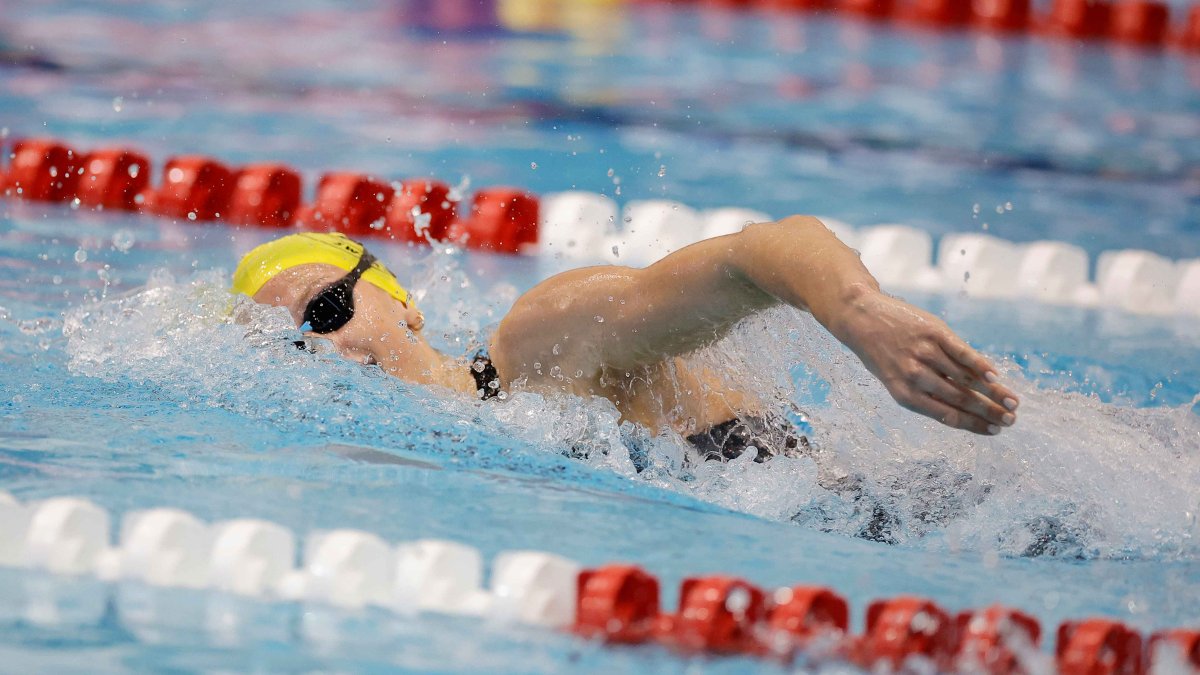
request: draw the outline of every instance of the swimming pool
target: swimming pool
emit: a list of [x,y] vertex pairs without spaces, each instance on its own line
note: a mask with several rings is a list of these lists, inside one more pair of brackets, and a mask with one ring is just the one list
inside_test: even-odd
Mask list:
[[[806,319],[785,313],[750,323],[708,355],[754,385],[795,397],[843,471],[865,475],[895,516],[890,545],[862,540],[863,513],[816,485],[815,467],[803,461],[705,466],[689,473],[671,469],[672,439],[642,439],[616,425],[610,411],[578,401],[523,398],[492,407],[443,398],[334,359],[271,348],[292,333],[278,313],[244,307],[254,331],[224,321],[224,282],[238,254],[271,233],[3,200],[2,216],[0,487],[23,499],[83,495],[115,514],[156,506],[180,507],[208,521],[255,515],[298,533],[352,526],[394,542],[436,537],[469,543],[489,558],[512,548],[551,551],[588,564],[633,561],[660,575],[667,594],[684,575],[727,571],[769,587],[806,580],[845,592],[859,618],[867,600],[903,593],[928,595],[952,610],[1004,601],[1053,625],[1064,618],[1103,614],[1146,630],[1199,623],[1197,396],[1200,366],[1196,319],[914,295],[1005,366],[1025,398],[1021,425],[992,440],[949,434],[902,411]],[[351,168],[391,177],[432,174],[452,184],[516,184],[540,193],[582,188],[629,200],[668,197],[696,207],[745,206],[771,213],[818,212],[859,226],[898,221],[935,234],[982,230],[1015,241],[1061,239],[1089,252],[1141,247],[1173,258],[1200,257],[1196,59],[1085,45],[960,33],[913,35],[895,28],[814,15],[770,15],[659,5],[613,5],[586,16],[587,31],[545,19],[531,33],[497,29],[435,30],[413,12],[423,4],[259,3],[176,5],[28,3],[4,17],[0,111],[9,135],[51,134],[85,147],[127,142],[154,157],[202,151],[234,164],[268,158],[297,166],[310,184],[324,169]],[[690,663],[656,647],[610,649],[562,635],[467,619],[341,611],[0,569],[0,652],[15,669],[305,669],[734,670],[772,665],[735,658]],[[521,291],[570,261],[374,245],[410,279],[446,347],[465,353]],[[630,444],[646,445],[663,460],[658,470],[636,474],[620,454]],[[561,456],[573,444],[594,450],[585,461]]]

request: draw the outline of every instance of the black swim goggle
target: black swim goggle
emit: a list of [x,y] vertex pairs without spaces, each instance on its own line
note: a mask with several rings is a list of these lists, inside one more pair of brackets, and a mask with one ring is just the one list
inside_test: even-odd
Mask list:
[[353,290],[362,275],[376,262],[376,258],[364,249],[358,263],[343,277],[321,290],[310,300],[305,309],[303,319],[311,332],[318,334],[326,334],[334,332],[345,326],[354,316]]

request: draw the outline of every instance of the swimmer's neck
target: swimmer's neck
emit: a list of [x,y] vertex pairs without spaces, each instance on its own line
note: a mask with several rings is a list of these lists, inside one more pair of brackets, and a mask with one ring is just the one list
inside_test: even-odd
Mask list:
[[376,361],[385,372],[400,379],[418,384],[444,387],[460,393],[474,394],[477,388],[468,368],[462,360],[443,353],[428,344],[423,337],[419,337],[401,353],[391,350],[374,355]]

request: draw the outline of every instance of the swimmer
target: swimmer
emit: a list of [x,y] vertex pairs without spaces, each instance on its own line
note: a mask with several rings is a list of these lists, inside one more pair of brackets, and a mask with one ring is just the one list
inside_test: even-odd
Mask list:
[[[783,303],[810,313],[833,335],[851,349],[901,406],[954,428],[991,436],[1016,422],[1017,395],[999,381],[992,365],[937,317],[882,292],[857,255],[814,217],[794,216],[776,222],[753,224],[739,232],[694,243],[643,269],[597,265],[556,274],[518,298],[490,338],[486,352],[469,364],[434,349],[423,337],[424,317],[394,275],[358,243],[336,233],[295,233],[256,247],[243,258],[234,274],[233,289],[263,304],[286,307],[301,330],[329,339],[342,355],[413,383],[443,387],[485,399],[516,390],[604,397],[613,403],[623,418],[656,431],[672,428],[711,458],[730,457],[730,438],[742,447],[755,443],[754,435],[771,434],[752,392],[729,391],[716,386],[710,374],[691,368],[682,356],[720,340],[743,318]],[[795,448],[798,440],[784,433],[779,444]]]

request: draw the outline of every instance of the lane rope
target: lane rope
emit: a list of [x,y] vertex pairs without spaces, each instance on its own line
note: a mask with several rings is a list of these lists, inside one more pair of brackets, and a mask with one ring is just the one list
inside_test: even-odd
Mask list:
[[1099,617],[1065,621],[1056,629],[1054,657],[1041,651],[1042,629],[1037,619],[1017,609],[997,605],[951,614],[929,599],[905,596],[875,600],[867,606],[861,633],[852,631],[848,601],[831,588],[807,585],[765,590],[744,579],[724,575],[692,576],[680,582],[678,610],[668,612],[660,604],[660,581],[637,565],[620,563],[588,568],[562,556],[538,551],[505,551],[493,558],[490,578],[485,586],[482,555],[475,548],[454,541],[422,540],[391,545],[370,532],[348,529],[311,532],[305,538],[299,565],[295,565],[298,537],[285,527],[260,519],[236,519],[209,524],[180,509],[158,508],[125,513],[115,545],[110,542],[111,516],[105,509],[81,497],[60,497],[24,504],[0,490],[0,565],[163,587],[205,589],[264,600],[322,604],[346,610],[376,607],[408,615],[421,612],[471,617],[569,632],[593,641],[626,645],[655,643],[686,655],[746,655],[790,663],[850,662],[868,670],[905,667],[1003,674],[1056,671],[1068,675],[1123,675],[1200,670],[1200,629],[1169,629],[1145,637],[1117,620]]
[[1032,0],[656,0],[660,3],[696,5],[750,11],[819,12],[931,30],[964,30],[971,29],[1003,34],[1030,34],[1070,40],[1104,41],[1150,49],[1167,48],[1189,54],[1200,52],[1200,4],[1193,4],[1179,20],[1174,23],[1170,4],[1162,0],[1054,0],[1045,12],[1037,12]]
[[[772,220],[771,215],[743,207],[698,211],[672,200],[631,201],[622,208],[604,194],[572,191],[539,196],[515,187],[486,187],[475,192],[469,203],[446,183],[429,177],[391,181],[347,170],[323,174],[311,202],[306,202],[300,172],[280,163],[256,163],[233,169],[213,158],[193,155],[171,157],[164,164],[158,186],[153,185],[151,160],[137,150],[117,146],[83,153],[56,139],[35,138],[14,141],[7,167],[0,167],[0,193],[14,199],[72,204],[79,208],[159,215],[179,221],[215,222],[280,230],[340,231],[354,237],[375,237],[421,245],[442,242],[498,253],[558,256],[582,261],[645,265],[698,240],[739,231],[749,223]],[[1200,316],[1200,258],[1175,260],[1144,250],[1104,251],[1093,264],[1082,247],[1051,240],[1020,244],[979,232],[946,234],[936,244],[929,233],[900,223],[858,228],[832,218],[821,219],[845,243],[860,252],[863,262],[885,288],[964,295],[974,298],[1026,299],[1052,305],[1109,308],[1137,314]]]

